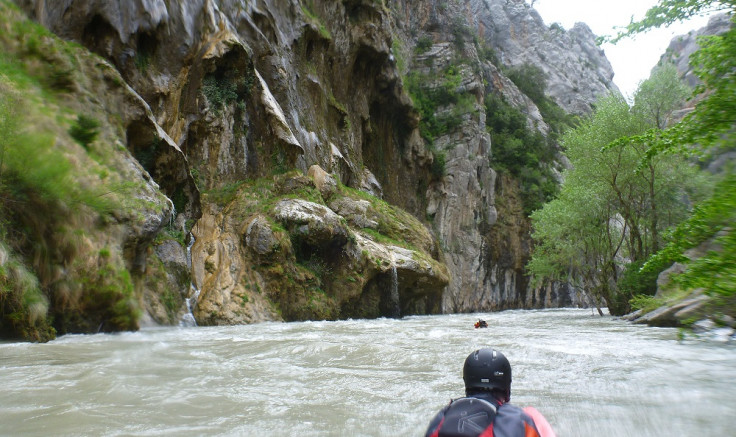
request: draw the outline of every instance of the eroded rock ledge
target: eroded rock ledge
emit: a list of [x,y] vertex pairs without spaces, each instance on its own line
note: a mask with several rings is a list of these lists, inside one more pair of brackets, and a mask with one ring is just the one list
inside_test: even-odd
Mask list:
[[[229,198],[207,203],[209,207],[193,230],[196,241],[192,249],[194,285],[202,291],[193,312],[199,324],[231,324],[270,320],[292,320],[391,317],[413,314],[439,313],[442,293],[449,280],[448,269],[438,257],[437,243],[429,231],[414,217],[370,195],[338,184],[333,176],[313,165],[307,177],[297,172],[242,183]],[[223,193],[205,194],[211,199]]]

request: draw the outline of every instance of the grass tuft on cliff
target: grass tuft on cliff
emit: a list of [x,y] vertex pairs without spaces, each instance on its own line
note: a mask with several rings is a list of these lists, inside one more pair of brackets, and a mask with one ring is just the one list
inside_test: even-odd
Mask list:
[[78,45],[62,41],[41,26],[28,20],[8,0],[0,0],[0,338],[47,341],[60,332],[91,332],[136,329],[139,315],[131,278],[125,265],[122,247],[118,243],[100,251],[113,237],[109,227],[124,219],[134,227],[142,212],[158,208],[147,196],[139,196],[142,182],[130,181],[126,158],[120,153],[122,128],[110,124],[111,117],[98,101],[89,98],[99,92],[104,80],[90,75],[109,67],[99,58]]

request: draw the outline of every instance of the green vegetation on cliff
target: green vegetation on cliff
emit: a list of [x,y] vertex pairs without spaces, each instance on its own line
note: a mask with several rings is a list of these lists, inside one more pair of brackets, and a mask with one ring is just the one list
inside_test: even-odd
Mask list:
[[519,180],[525,214],[529,215],[533,211],[540,208],[542,204],[552,199],[558,190],[558,183],[553,173],[552,164],[555,160],[556,150],[553,144],[539,132],[529,128],[527,118],[523,113],[506,102],[501,95],[491,94],[486,97],[486,124],[492,139],[493,151],[491,162],[493,167],[498,171],[507,171]]
[[100,68],[100,59],[76,45],[63,42],[42,27],[29,21],[9,2],[0,1],[0,162],[0,336],[46,342],[58,333],[110,331],[136,328],[140,314],[132,280],[125,264],[122,248],[107,234],[119,219],[139,222],[141,213],[161,206],[133,195],[139,186],[120,177],[118,158],[110,143],[117,131],[107,123],[107,113],[85,100],[91,80],[84,77],[83,72]]
[[553,198],[558,192],[558,183],[553,166],[559,149],[558,142],[560,135],[576,124],[575,118],[569,115],[546,95],[544,74],[539,68],[527,63],[507,71],[508,76],[520,90],[536,104],[549,128],[547,136],[529,126],[528,117],[519,110],[508,103],[503,96],[496,94],[487,95],[485,100],[486,114],[486,125],[492,139],[492,166],[499,171],[507,171],[519,181],[524,212],[527,216]]
[[547,80],[544,74],[540,68],[530,64],[523,64],[506,72],[508,76],[521,91],[535,103],[550,129],[548,136],[548,142],[552,144],[556,143],[561,135],[571,127],[576,124],[576,117],[567,113],[546,94],[546,85]]
[[445,152],[435,148],[434,141],[437,137],[449,134],[462,124],[464,115],[474,111],[473,103],[475,98],[472,94],[457,92],[462,79],[460,70],[463,64],[454,65],[450,64],[440,72],[423,74],[416,72],[411,73],[407,79],[407,87],[415,106],[421,117],[419,126],[421,135],[427,142],[434,155],[433,165],[431,169],[432,176],[439,180],[445,172]]

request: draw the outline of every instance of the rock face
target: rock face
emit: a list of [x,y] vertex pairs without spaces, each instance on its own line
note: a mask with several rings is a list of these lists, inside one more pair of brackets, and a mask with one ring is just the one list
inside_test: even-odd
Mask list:
[[[397,28],[406,39],[415,42],[409,74],[419,75],[422,81],[438,89],[447,84],[447,77],[436,73],[458,64],[459,83],[454,92],[467,96],[470,102],[462,112],[463,120],[458,128],[435,138],[432,145],[436,153],[445,157],[445,174],[441,179],[432,181],[427,192],[426,214],[432,221],[442,243],[453,279],[445,293],[443,307],[446,312],[457,312],[585,304],[578,292],[560,284],[551,285],[549,289],[532,290],[523,268],[530,253],[530,226],[521,207],[519,183],[513,180],[499,181],[493,167],[493,145],[485,126],[487,117],[485,102],[493,94],[499,94],[528,117],[529,125],[546,135],[549,129],[538,108],[513,82],[503,75],[500,69],[529,64],[539,67],[547,77],[547,88],[551,97],[570,112],[586,113],[596,97],[614,89],[610,64],[595,46],[592,34],[582,25],[569,32],[545,26],[538,14],[522,1],[469,1],[465,2],[399,2]],[[496,51],[497,66],[482,52],[489,47]],[[432,43],[426,51],[417,52],[416,48],[424,40]],[[439,109],[444,114],[459,110],[457,107]],[[474,36],[483,43],[472,44]]]
[[[175,269],[168,271],[153,249],[171,222],[174,205],[168,197],[182,196],[176,208],[196,219],[199,209],[197,190],[185,155],[158,124],[148,104],[123,79],[111,64],[81,47],[61,41],[45,29],[28,21],[16,8],[5,3],[0,6],[2,33],[0,48],[3,57],[13,59],[15,74],[9,75],[6,65],[0,78],[0,106],[3,135],[2,189],[4,201],[14,205],[12,211],[2,208],[3,234],[0,244],[9,254],[0,270],[1,281],[18,293],[4,302],[0,314],[0,335],[39,340],[49,339],[54,333],[112,331],[138,328],[141,306],[159,323],[171,323],[183,300],[179,293]],[[134,155],[137,147],[155,144],[159,154],[145,165]],[[167,264],[171,257],[161,252]],[[13,157],[22,152],[22,160]]]
[[[199,323],[214,324],[250,323],[265,320],[291,320],[357,318],[440,312],[441,292],[450,280],[447,267],[431,255],[437,243],[427,229],[413,217],[391,207],[379,199],[365,200],[357,191],[341,186],[322,170],[313,168],[310,173],[323,176],[317,179],[291,174],[259,180],[256,184],[248,184],[223,210],[210,203],[192,232],[198,236],[192,248],[195,287],[201,291],[193,314]],[[320,184],[335,186],[326,198],[321,193]],[[298,193],[308,199],[293,197]],[[356,220],[356,213],[365,218]]]
[[690,57],[699,47],[697,40],[700,36],[718,35],[726,32],[731,27],[731,18],[729,14],[724,13],[716,15],[709,19],[708,24],[704,27],[698,30],[692,31],[687,34],[678,36],[672,39],[665,52],[661,57],[659,63],[669,62],[674,64],[681,76],[689,86],[693,88],[700,83],[699,79],[694,75],[693,70],[689,63]]
[[595,36],[585,23],[576,23],[572,29],[566,31],[558,25],[546,26],[539,14],[524,1],[496,1],[476,0],[468,3],[474,25],[478,27],[480,33],[496,50],[502,64],[509,66],[531,64],[541,68],[547,78],[547,92],[567,112],[578,114],[588,114],[591,110],[591,105],[601,96],[611,91],[618,91],[612,81],[614,73],[602,50],[595,44]]
[[[550,129],[534,102],[503,74],[504,69],[532,63],[544,72],[549,97],[570,113],[585,114],[596,98],[614,88],[611,68],[586,25],[567,30],[547,27],[533,9],[518,0],[402,1],[353,0],[303,2],[288,0],[162,2],[132,0],[113,7],[99,0],[17,0],[24,11],[59,36],[80,43],[111,63],[148,112],[124,129],[127,147],[176,206],[175,230],[192,233],[191,278],[201,297],[193,312],[198,323],[248,323],[261,320],[328,318],[443,312],[462,312],[585,304],[583,295],[558,283],[532,290],[523,270],[530,251],[530,225],[519,203],[520,182],[494,171],[492,141],[486,127],[486,100],[497,94],[526,115],[529,127],[547,135]],[[417,79],[430,96],[451,95],[428,114],[419,97],[411,91]],[[440,120],[431,139],[422,128],[429,118]],[[347,186],[362,191],[367,196],[346,195]],[[168,267],[172,257],[169,250],[158,255]],[[496,52],[497,60],[484,55],[488,48]],[[295,169],[302,175],[278,176]],[[152,261],[141,254],[141,265]]]

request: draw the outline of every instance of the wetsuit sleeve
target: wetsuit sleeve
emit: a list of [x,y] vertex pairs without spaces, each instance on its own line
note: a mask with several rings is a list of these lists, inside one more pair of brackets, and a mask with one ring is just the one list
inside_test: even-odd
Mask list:
[[494,436],[515,437],[540,437],[540,434],[532,418],[519,407],[509,404],[503,404],[498,408],[498,412],[493,425]]
[[445,407],[434,416],[429,425],[425,434],[425,437],[433,437],[438,435],[439,429],[441,424],[444,419],[445,413],[448,407]]
[[525,407],[523,410],[533,421],[536,427],[539,432],[540,437],[557,437],[553,430],[551,426],[544,416],[538,411],[533,407]]

